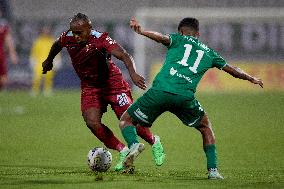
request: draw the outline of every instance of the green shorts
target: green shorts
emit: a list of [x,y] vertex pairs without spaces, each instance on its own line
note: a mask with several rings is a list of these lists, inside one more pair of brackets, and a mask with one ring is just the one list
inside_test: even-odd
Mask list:
[[129,107],[127,111],[132,118],[138,123],[143,126],[147,126],[150,127],[155,120],[164,112],[168,111],[174,114],[186,125],[192,127],[196,127],[199,125],[200,121],[204,114],[204,111],[199,102],[193,97],[188,97],[162,91],[151,89],[149,89],[144,95],[139,98]]

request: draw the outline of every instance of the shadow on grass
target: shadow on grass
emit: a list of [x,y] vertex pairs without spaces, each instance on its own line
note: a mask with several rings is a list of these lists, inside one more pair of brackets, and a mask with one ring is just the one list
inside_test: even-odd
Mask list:
[[[27,186],[36,185],[61,185],[70,184],[74,185],[79,184],[90,184],[96,182],[100,182],[95,179],[89,180],[62,180],[58,178],[50,179],[13,179],[9,179],[5,178],[5,181],[1,182],[0,185],[0,186],[3,185],[7,186],[8,185],[29,185]],[[0,178],[0,180],[4,179],[2,178]]]
[[165,171],[153,169],[145,171],[136,170],[134,174],[124,174],[110,170],[104,173],[96,174],[85,167],[62,167],[58,166],[54,167],[43,166],[25,165],[16,165],[12,166],[8,165],[0,165],[0,185],[44,185],[53,184],[57,185],[62,184],[85,184],[103,181],[111,182],[115,183],[120,182],[135,182],[158,183],[167,183],[193,180],[198,181],[207,180],[205,174],[203,178],[199,173],[195,174],[191,171],[171,170]]
[[85,173],[89,172],[88,169],[81,167],[73,167],[53,166],[45,166],[25,165],[0,165],[0,175],[4,175],[2,174],[9,175],[19,175],[26,174],[24,175],[33,174],[56,174],[54,173],[60,174],[64,174],[81,173]]

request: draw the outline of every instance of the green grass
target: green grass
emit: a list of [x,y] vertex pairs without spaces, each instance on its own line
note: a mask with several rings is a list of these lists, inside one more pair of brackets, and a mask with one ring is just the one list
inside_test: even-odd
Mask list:
[[[103,180],[96,181],[97,176],[89,170],[86,164],[86,155],[93,146],[103,146],[89,131],[81,118],[80,105],[80,96],[79,91],[58,91],[55,96],[47,98],[41,97],[33,98],[24,92],[8,92],[0,93],[0,188],[69,188],[114,188],[118,189],[129,188],[142,189],[151,188],[201,188],[284,188],[284,105],[284,92],[244,93],[240,94],[228,93],[207,93],[198,95],[199,100],[209,115],[212,122],[217,140],[218,155],[221,172],[226,179],[222,181],[213,181],[207,180],[205,159],[202,147],[201,136],[196,130],[186,127],[175,117],[168,113],[163,114],[154,124],[152,131],[160,135],[167,154],[167,160],[163,166],[157,168],[153,163],[150,146],[146,144],[146,149],[136,161],[136,173],[132,175],[123,175],[110,170],[103,175]],[[111,110],[103,118],[105,124],[111,128],[122,139],[115,116]],[[114,150],[112,152],[115,164],[118,155]]]

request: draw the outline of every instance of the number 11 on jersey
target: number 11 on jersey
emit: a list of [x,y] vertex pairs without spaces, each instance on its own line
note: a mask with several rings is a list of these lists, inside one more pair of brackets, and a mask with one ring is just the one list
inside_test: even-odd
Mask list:
[[[187,61],[190,55],[192,49],[192,45],[188,44],[184,44],[185,50],[182,60],[177,62],[177,63],[182,65],[185,66],[190,66],[187,63]],[[204,51],[200,50],[196,50],[196,51],[198,55],[193,65],[194,66],[189,67],[189,70],[193,72],[193,73],[197,73],[197,69],[200,62],[204,54]]]

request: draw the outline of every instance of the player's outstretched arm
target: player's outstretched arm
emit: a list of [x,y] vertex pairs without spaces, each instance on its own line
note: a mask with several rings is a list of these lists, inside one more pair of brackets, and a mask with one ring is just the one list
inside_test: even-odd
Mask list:
[[58,39],[53,43],[53,44],[50,50],[49,54],[47,58],[42,64],[42,69],[43,67],[42,74],[46,74],[48,70],[49,71],[52,70],[53,66],[53,60],[58,53],[62,50],[62,48]]
[[237,67],[232,66],[228,64],[222,69],[226,72],[233,76],[233,77],[241,79],[250,81],[252,83],[257,84],[261,86],[263,89],[263,81],[261,79],[253,77],[254,76],[251,76],[239,68]]
[[168,35],[165,35],[155,31],[144,31],[141,26],[135,18],[132,18],[130,21],[130,26],[135,32],[139,34],[147,37],[159,43],[161,43],[167,46],[170,45],[170,39]]
[[120,60],[123,61],[123,62],[128,70],[130,76],[135,85],[144,90],[148,87],[146,86],[145,82],[145,78],[140,75],[136,72],[135,64],[133,58],[127,53],[125,49],[118,45],[118,47],[112,50],[111,53],[113,55]]

